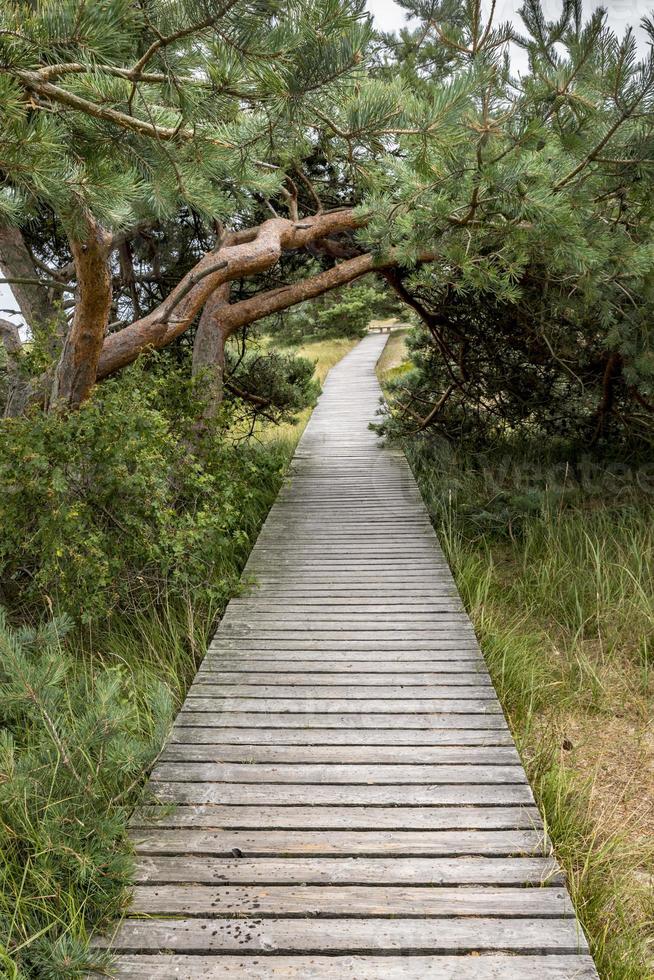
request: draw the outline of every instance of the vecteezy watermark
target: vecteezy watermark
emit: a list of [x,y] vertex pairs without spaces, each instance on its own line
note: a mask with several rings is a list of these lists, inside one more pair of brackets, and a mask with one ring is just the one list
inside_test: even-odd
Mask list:
[[488,489],[498,493],[506,490],[527,492],[538,490],[559,494],[568,490],[578,489],[587,495],[614,495],[635,490],[645,493],[654,493],[654,461],[645,463],[631,463],[623,461],[603,461],[586,454],[573,461],[561,461],[554,463],[535,460],[518,460],[513,456],[507,454],[491,464],[479,467],[478,474]]

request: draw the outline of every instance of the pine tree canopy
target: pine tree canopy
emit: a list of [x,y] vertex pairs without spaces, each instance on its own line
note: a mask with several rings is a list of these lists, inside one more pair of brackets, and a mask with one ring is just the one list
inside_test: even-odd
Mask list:
[[[49,0],[35,5],[20,1],[4,5],[0,25],[0,114],[3,138],[0,203],[0,261],[33,330],[47,320],[51,327],[48,354],[25,386],[25,360],[8,325],[3,327],[8,368],[15,375],[7,410],[14,413],[33,401],[78,406],[98,380],[122,368],[149,347],[166,347],[192,327],[212,370],[222,372],[224,340],[233,330],[374,272],[420,315],[426,330],[416,341],[416,368],[398,394],[394,424],[487,435],[498,427],[532,424],[597,440],[617,428],[648,439],[653,423],[654,367],[651,345],[653,263],[652,214],[654,59],[639,56],[633,30],[620,39],[608,28],[604,10],[585,17],[579,0],[563,0],[559,17],[549,22],[537,0],[523,4],[521,29],[497,22],[478,0],[402,0],[412,24],[395,37],[375,34],[360,0],[135,3],[130,0]],[[518,76],[510,65],[511,43],[525,50],[530,68]],[[654,40],[654,24],[645,19],[643,29]]]
[[21,2],[3,5],[0,48],[4,186],[1,203],[4,217],[23,215],[37,202],[46,203],[73,227],[84,207],[108,229],[128,228],[140,220],[172,218],[182,204],[206,219],[231,218],[253,193],[279,193],[285,164],[303,155],[320,108],[344,97],[371,33],[360,2],[221,2],[185,0],[139,4],[125,0],[86,2],[53,0],[35,5]]

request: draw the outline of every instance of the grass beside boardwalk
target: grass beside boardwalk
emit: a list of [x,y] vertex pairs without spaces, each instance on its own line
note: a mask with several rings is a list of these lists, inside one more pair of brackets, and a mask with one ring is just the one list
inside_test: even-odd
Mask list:
[[333,338],[303,345],[295,349],[294,353],[315,362],[315,370],[314,375],[322,385],[327,375],[328,371],[356,346],[359,341],[358,338]]
[[604,488],[597,494],[578,488],[564,470],[530,468],[506,460],[464,460],[448,449],[434,455],[422,445],[409,446],[409,457],[473,623],[559,857],[569,877],[569,885],[601,974],[607,980],[643,980],[654,975],[654,739],[651,725],[654,682],[654,507],[638,488]]
[[[315,363],[314,377],[322,384],[331,368],[356,346],[358,339],[342,338],[334,338],[313,343],[309,343],[291,349],[294,354],[306,358]],[[268,425],[258,426],[255,435],[265,443],[273,440],[278,443],[282,440],[290,442],[289,449],[292,453],[312,413],[312,408],[307,408],[298,414],[297,421],[293,424],[284,424],[274,427]]]
[[377,374],[381,382],[394,379],[408,369],[409,365],[407,361],[406,339],[409,331],[409,327],[405,329],[396,329],[388,335],[388,339],[377,364]]
[[[475,628],[558,856],[568,874],[569,886],[603,980],[645,980],[654,976],[654,481],[651,469],[577,459],[575,467],[544,458],[538,448],[509,442],[484,455],[472,456],[421,437],[406,446],[408,456]],[[403,347],[399,338],[380,365],[382,382],[389,371],[402,370]]]
[[[225,493],[214,506],[229,508],[222,537],[213,524],[202,524],[202,513],[190,511],[181,545],[192,546],[194,534],[205,537],[209,526],[220,553],[211,555],[211,578],[204,587],[160,593],[157,602],[138,602],[140,583],[135,581],[133,607],[85,627],[60,620],[57,626],[35,631],[16,629],[0,620],[0,976],[9,980],[75,980],[103,962],[88,950],[89,936],[125,909],[132,862],[125,834],[130,814],[140,797],[144,774],[153,763],[226,603],[238,589],[241,570],[274,498],[308,415],[306,411],[297,425],[272,429],[238,449],[243,470],[238,470],[237,501],[231,504],[229,468],[224,471]],[[347,341],[331,341],[307,346],[301,353],[313,360],[320,380],[353,344]]]

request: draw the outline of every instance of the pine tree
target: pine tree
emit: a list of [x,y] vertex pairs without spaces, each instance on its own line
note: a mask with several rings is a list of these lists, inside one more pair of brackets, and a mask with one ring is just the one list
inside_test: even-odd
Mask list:
[[[584,21],[580,2],[564,2],[559,18],[548,22],[538,0],[529,0],[521,11],[525,33],[484,20],[479,2],[430,4],[431,17],[403,39],[415,66],[404,82],[433,109],[466,78],[476,77],[478,85],[463,117],[457,116],[450,131],[443,113],[437,137],[406,142],[392,169],[381,176],[387,184],[365,233],[370,244],[388,242],[390,216],[402,215],[403,249],[414,255],[428,248],[439,252],[435,263],[413,271],[390,270],[388,280],[421,317],[425,330],[416,341],[416,369],[398,391],[396,424],[408,429],[436,428],[447,435],[482,439],[526,424],[550,435],[561,434],[591,444],[620,432],[649,440],[654,432],[654,361],[652,357],[652,206],[648,186],[654,166],[654,58],[639,61],[633,30],[619,40],[608,28],[602,9]],[[530,71],[514,78],[505,54],[508,38],[525,47]],[[448,51],[447,77],[428,77],[435,44]],[[409,11],[420,16],[423,5],[407,1]],[[642,22],[651,40],[652,23]]]
[[[35,328],[48,310],[59,319],[61,355],[52,376],[36,387],[36,395],[75,407],[87,396],[95,380],[133,360],[145,346],[159,346],[185,330],[220,283],[272,266],[283,246],[300,247],[353,221],[352,215],[318,213],[306,227],[298,224],[295,184],[288,175],[294,162],[306,155],[324,106],[344,97],[358,75],[370,29],[361,0],[323,0],[319,2],[209,2],[135,3],[130,0],[52,0],[36,7],[22,0],[3,8],[0,41],[0,92],[3,149],[0,219],[6,230],[53,213],[56,234],[65,244],[71,261],[52,265],[8,230],[0,237],[0,257],[10,280],[40,300],[25,308]],[[112,281],[117,258],[128,265],[126,246],[136,234],[177,216],[182,207],[214,229],[212,248],[231,247],[229,264],[220,254],[202,255],[159,306],[129,325],[101,356],[112,307]],[[219,227],[246,217],[255,204],[272,196],[286,200],[289,217],[226,239]],[[18,411],[35,388],[15,394],[10,410]]]
[[[616,421],[643,436],[652,430],[653,368],[651,355],[652,209],[647,187],[652,168],[654,59],[639,61],[632,31],[620,40],[608,28],[602,10],[585,20],[578,0],[564,0],[559,18],[549,23],[537,0],[525,3],[523,35],[483,14],[481,0],[403,3],[419,23],[396,38],[375,39],[359,0],[322,0],[318,3],[147,4],[52,1],[34,10],[21,2],[4,10],[0,47],[4,151],[0,259],[24,292],[26,307],[35,321],[48,309],[59,316],[45,349],[61,352],[54,370],[28,371],[9,325],[2,326],[15,383],[8,396],[10,413],[31,399],[77,406],[96,382],[130,363],[149,347],[165,347],[196,325],[196,367],[213,372],[219,394],[225,339],[242,327],[376,271],[425,322],[428,345],[405,416],[432,426],[449,416],[508,425],[536,417],[546,428],[583,421],[584,438],[601,439]],[[522,78],[513,77],[508,56],[509,41],[524,46],[531,66]],[[39,248],[34,232],[50,221],[51,234]]]

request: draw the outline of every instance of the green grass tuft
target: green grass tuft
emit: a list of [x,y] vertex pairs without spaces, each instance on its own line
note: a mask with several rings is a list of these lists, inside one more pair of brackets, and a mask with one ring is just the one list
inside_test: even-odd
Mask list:
[[[654,846],[651,835],[652,777],[646,766],[622,774],[620,752],[606,762],[606,746],[612,747],[608,725],[620,724],[619,735],[635,744],[651,718],[654,635],[654,506],[634,475],[618,480],[597,470],[598,484],[578,483],[567,467],[541,460],[537,450],[508,444],[502,453],[463,457],[448,446],[437,447],[417,439],[405,448],[479,639],[494,683],[510,723],[557,854],[568,876],[569,886],[602,978],[609,980],[643,980],[654,975]],[[623,802],[614,786],[635,779],[646,801],[641,813]],[[580,750],[566,733],[579,732]]]

